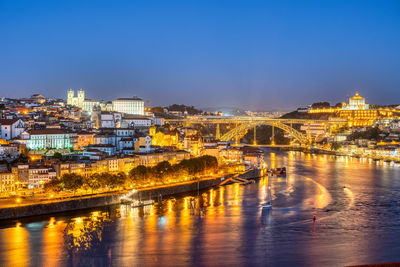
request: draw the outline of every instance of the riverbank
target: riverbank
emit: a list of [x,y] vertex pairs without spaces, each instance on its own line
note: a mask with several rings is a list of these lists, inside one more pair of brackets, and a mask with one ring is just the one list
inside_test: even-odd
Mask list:
[[[99,195],[90,196],[58,201],[55,200],[51,202],[17,206],[4,208],[0,209],[0,220],[7,220],[35,216],[81,210],[118,204],[121,204],[121,198],[130,191],[120,191],[108,194],[97,196]],[[141,200],[150,199],[156,199],[160,197],[168,197],[177,194],[193,192],[199,190],[203,190],[219,185],[226,177],[219,177],[217,178],[211,177],[208,179],[194,180],[178,184],[139,189],[137,193]],[[244,179],[254,179],[260,177],[260,172],[256,169],[252,169],[238,176]]]

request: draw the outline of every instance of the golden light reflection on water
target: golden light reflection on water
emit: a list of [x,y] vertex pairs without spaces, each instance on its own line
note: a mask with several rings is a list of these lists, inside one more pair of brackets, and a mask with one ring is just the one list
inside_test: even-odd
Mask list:
[[[271,163],[280,167],[285,163],[289,170],[286,179],[281,177],[262,177],[257,184],[243,186],[239,184],[234,184],[209,190],[198,197],[192,196],[174,199],[165,199],[162,203],[142,208],[121,208],[122,219],[113,221],[116,240],[113,244],[118,266],[142,265],[146,263],[157,265],[173,262],[177,255],[186,262],[191,262],[194,253],[198,250],[205,265],[213,263],[212,258],[222,248],[231,259],[243,260],[243,251],[236,249],[249,240],[245,235],[249,232],[246,225],[255,218],[248,218],[248,200],[243,201],[243,194],[248,195],[251,189],[250,202],[252,197],[258,197],[260,203],[266,200],[268,195],[268,186],[273,182],[272,190],[290,197],[289,186],[303,186],[304,195],[310,205],[302,207],[309,210],[324,209],[331,203],[335,203],[339,194],[341,208],[349,213],[353,211],[354,201],[362,195],[369,194],[364,192],[364,188],[375,188],[377,183],[389,187],[394,181],[386,176],[377,178],[374,172],[390,168],[389,164],[381,165],[371,160],[358,159],[346,157],[314,156],[288,152],[288,157],[275,156],[275,153],[271,153]],[[68,231],[77,242],[90,232],[98,232],[101,241],[103,228],[99,226],[110,216],[107,212],[95,211],[64,221],[50,217],[43,228],[42,242],[37,250],[41,257],[40,264],[52,266],[58,265],[61,256],[65,251],[63,231],[67,224],[74,226]],[[24,266],[36,251],[32,246],[32,236],[24,224],[18,223],[14,227],[1,229],[0,233],[1,247],[4,251],[2,262],[9,266]],[[356,219],[359,225],[371,225],[371,221],[365,216]],[[340,218],[350,227],[354,227],[356,222]],[[319,243],[308,246],[319,254]],[[361,240],[358,245],[367,248],[372,244]],[[296,216],[296,212],[279,216]],[[302,195],[298,201],[305,200]],[[348,249],[356,254],[357,250]],[[297,172],[299,161],[301,166]],[[91,245],[100,244],[95,241]],[[313,167],[307,169],[308,164]],[[335,237],[330,236],[335,242]],[[328,214],[333,214],[336,210]]]
[[276,168],[275,164],[276,158],[276,154],[272,152],[270,154],[270,160],[271,168],[274,169]]
[[66,226],[64,222],[62,221],[57,222],[55,218],[51,217],[48,223],[47,227],[44,228],[43,233],[43,242],[44,246],[42,256],[43,254],[43,266],[55,266],[59,265],[60,257],[64,251],[64,243],[63,232]]
[[0,238],[3,244],[2,248],[4,253],[5,257],[6,266],[28,266],[30,245],[28,238],[29,234],[27,230],[23,227],[19,221],[15,227],[7,228],[2,230]]
[[261,178],[259,184],[259,192],[258,190],[259,200],[262,202],[266,201],[267,198],[268,184],[269,183],[268,176],[265,176]]
[[319,191],[318,193],[314,194],[314,201],[315,207],[320,209],[324,208],[330,203],[332,199],[331,195],[325,187],[321,184],[308,177],[306,177],[306,180],[311,182],[315,184],[317,187]]

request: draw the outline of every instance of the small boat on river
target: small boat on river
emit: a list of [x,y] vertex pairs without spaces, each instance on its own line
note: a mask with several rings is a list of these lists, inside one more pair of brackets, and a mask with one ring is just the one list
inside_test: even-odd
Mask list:
[[272,174],[274,174],[280,176],[286,175],[286,167],[284,167],[280,168],[272,169]]

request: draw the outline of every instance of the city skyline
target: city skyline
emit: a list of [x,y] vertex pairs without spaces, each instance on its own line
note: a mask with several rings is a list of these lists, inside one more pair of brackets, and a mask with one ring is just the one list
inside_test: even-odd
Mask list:
[[386,1],[384,6],[378,1],[307,2],[301,5],[293,1],[281,2],[226,3],[222,2],[182,3],[178,2],[158,3],[119,2],[111,5],[106,2],[98,2],[94,5],[75,2],[65,4],[40,2],[10,2],[0,3],[0,32],[4,39],[0,46],[0,91],[4,97],[22,97],[28,94],[40,93],[48,97],[64,98],[67,88],[82,88],[87,92],[88,98],[107,99],[137,95],[151,102],[152,106],[182,103],[202,108],[213,107],[234,107],[259,110],[280,109],[289,110],[318,101],[341,102],[357,90],[373,104],[398,104],[400,80],[396,71],[400,66],[399,35],[400,18],[398,14],[400,7],[396,1]]

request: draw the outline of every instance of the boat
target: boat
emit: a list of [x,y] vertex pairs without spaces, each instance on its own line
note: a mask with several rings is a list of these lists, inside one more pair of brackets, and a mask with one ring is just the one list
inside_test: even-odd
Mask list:
[[286,175],[286,167],[281,167],[283,168],[277,168],[272,170],[272,174],[279,175]]
[[272,201],[271,192],[271,188],[272,187],[268,186],[268,193],[266,202],[262,204],[263,209],[272,209]]

